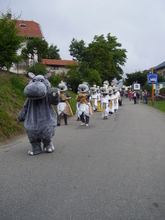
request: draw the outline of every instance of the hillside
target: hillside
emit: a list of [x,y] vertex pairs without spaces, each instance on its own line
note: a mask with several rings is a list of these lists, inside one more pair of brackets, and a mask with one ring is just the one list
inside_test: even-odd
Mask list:
[[[17,74],[4,71],[0,70],[0,146],[1,146],[9,141],[16,138],[21,135],[25,135],[26,133],[25,134],[23,123],[21,123],[17,121],[17,117],[19,112],[23,107],[26,97],[23,92],[25,87],[28,83],[30,79],[25,75],[17,75]],[[68,93],[72,96],[72,100],[70,102],[71,107],[73,111],[74,114],[76,110],[76,105],[75,100],[76,94],[73,94],[75,93],[69,91]],[[56,111],[56,107],[54,107],[55,109]]]

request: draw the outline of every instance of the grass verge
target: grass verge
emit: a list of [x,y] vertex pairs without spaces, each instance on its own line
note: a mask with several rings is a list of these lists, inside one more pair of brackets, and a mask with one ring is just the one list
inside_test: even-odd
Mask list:
[[163,101],[158,101],[156,102],[155,100],[154,105],[152,105],[152,101],[148,101],[147,104],[152,107],[155,108],[160,111],[165,113],[165,100]]

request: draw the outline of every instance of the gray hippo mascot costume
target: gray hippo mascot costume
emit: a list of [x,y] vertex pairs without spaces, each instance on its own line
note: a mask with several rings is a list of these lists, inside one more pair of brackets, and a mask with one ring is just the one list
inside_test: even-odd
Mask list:
[[57,105],[59,102],[59,89],[50,87],[50,83],[47,79],[52,75],[48,73],[44,76],[40,75],[36,75],[36,76],[32,73],[27,73],[32,79],[26,87],[25,86],[24,92],[27,97],[26,101],[25,101],[23,109],[19,112],[18,117],[18,121],[20,122],[24,121],[24,127],[27,133],[30,142],[32,147],[28,154],[31,155],[36,155],[42,153],[41,144],[43,142],[43,151],[50,153],[54,151],[54,147],[52,143],[52,138],[55,134],[55,131],[57,123],[57,116],[55,111],[52,106],[52,104]]

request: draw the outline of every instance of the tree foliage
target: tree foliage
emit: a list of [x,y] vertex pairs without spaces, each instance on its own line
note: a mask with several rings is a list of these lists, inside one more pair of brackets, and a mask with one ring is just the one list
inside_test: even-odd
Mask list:
[[[145,71],[137,71],[133,73],[127,74],[126,73],[127,78],[125,79],[124,84],[127,86],[131,85],[136,82],[140,84],[143,87],[146,83],[147,85],[147,74],[150,72],[147,70],[143,70]],[[163,75],[162,77],[159,73],[158,76],[158,82],[162,82],[163,80]]]
[[33,61],[34,57],[34,55],[37,54],[38,58],[38,62],[41,62],[42,58],[55,59],[61,59],[59,54],[59,50],[56,45],[51,44],[49,48],[47,41],[44,40],[40,38],[33,38],[32,40],[28,40],[26,47],[25,46],[22,50],[22,55],[24,58],[25,59],[30,55]]
[[78,42],[75,38],[73,38],[69,47],[70,55],[74,58],[79,62],[84,61],[85,57],[84,57],[86,49],[85,44],[86,43],[82,40]]
[[38,62],[41,62],[41,59],[47,55],[48,53],[48,43],[46,41],[36,37],[36,38],[31,39],[33,40],[28,40],[26,47],[25,46],[22,50],[22,55],[24,59],[27,59],[28,56],[31,55],[31,58],[34,59],[34,55],[37,54],[38,58]]
[[36,76],[38,74],[42,75],[46,75],[47,71],[48,72],[45,65],[44,65],[41,63],[37,62],[33,65],[28,65],[27,64],[26,69],[27,74],[29,72],[33,72]]
[[[121,79],[123,74],[123,71],[121,67],[125,64],[127,58],[126,53],[127,52],[125,49],[121,49],[121,44],[117,42],[117,38],[112,36],[111,36],[109,32],[106,38],[103,35],[99,36],[95,35],[93,41],[86,46],[85,47],[85,42],[82,40],[78,42],[78,41],[73,38],[69,48],[70,54],[73,58],[77,60],[79,64],[79,69],[80,77],[82,78],[87,77],[89,76],[87,75],[91,73],[91,71],[96,70],[99,74],[102,81],[107,80],[111,82],[113,78]],[[81,68],[84,67],[86,68]]]
[[99,72],[96,70],[91,70],[89,73],[88,77],[84,80],[89,83],[90,87],[91,86],[95,85],[93,84],[100,85],[102,84],[102,82]]
[[48,55],[47,53],[46,58],[50,59],[54,59],[61,60],[59,53],[60,50],[59,50],[55,44],[55,47],[52,43],[49,48],[48,46]]
[[69,65],[69,70],[66,76],[66,80],[67,84],[71,87],[74,92],[77,92],[78,85],[82,82],[80,77],[79,76],[78,67],[75,65]]
[[144,72],[138,71],[135,72],[130,74],[126,74],[127,77],[125,81],[125,84],[128,86],[132,85],[132,84],[137,82],[138,83],[142,85],[140,86],[144,86],[145,82],[146,84],[147,78],[147,71],[142,71]]
[[12,65],[12,63],[17,63],[18,60],[20,60],[17,54],[17,51],[20,47],[21,49],[21,44],[24,40],[24,38],[19,36],[18,35],[18,30],[16,27],[17,22],[17,18],[10,20],[9,16],[9,12],[5,13],[7,14],[1,13],[0,28],[0,68],[6,67],[8,71]]

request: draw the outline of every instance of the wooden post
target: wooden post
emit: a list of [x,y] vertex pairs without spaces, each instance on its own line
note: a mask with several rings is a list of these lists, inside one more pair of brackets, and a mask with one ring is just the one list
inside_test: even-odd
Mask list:
[[[152,104],[154,107],[154,84],[152,82]],[[151,72],[153,75],[153,68],[151,68]]]

